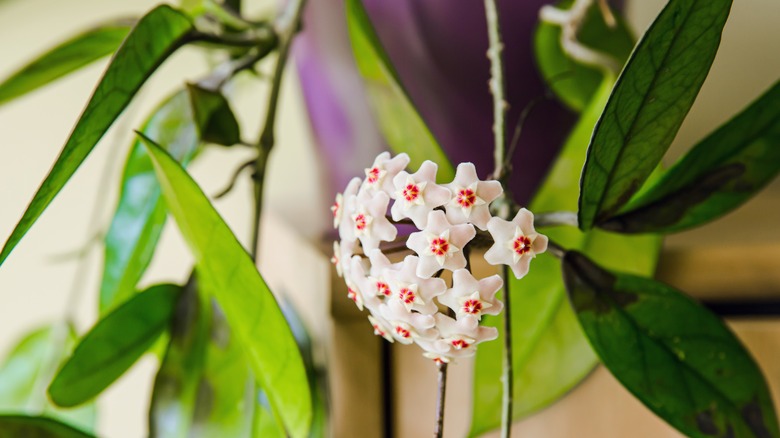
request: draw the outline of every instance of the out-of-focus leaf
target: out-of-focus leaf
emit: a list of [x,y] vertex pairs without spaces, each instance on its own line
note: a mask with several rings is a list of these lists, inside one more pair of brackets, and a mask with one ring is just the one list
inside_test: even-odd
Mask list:
[[579,204],[579,227],[586,230],[614,215],[643,184],[658,164],[671,143],[706,77],[720,42],[721,33],[731,7],[731,0],[671,0],[665,7],[640,41],[619,78],[594,132],[583,171]]
[[432,160],[438,164],[437,181],[451,181],[454,177],[454,170],[452,165],[414,106],[404,89],[391,63],[382,46],[366,12],[361,0],[346,0],[347,26],[358,70],[364,79],[367,93],[374,110],[378,124],[389,147],[397,153],[406,152],[410,157],[412,166],[417,167],[425,160]]
[[193,27],[189,18],[169,6],[163,5],[157,7],[144,16],[131,31],[114,56],[58,158],[0,253],[0,265],[4,262],[10,253],[75,172],[100,139],[124,109],[144,82],[166,58],[185,42]]
[[[520,281],[510,276],[509,288],[512,294],[512,319],[514,392],[522,395],[514,400],[513,418],[519,419],[554,402],[575,386],[593,369],[597,360],[565,299],[565,290],[561,277],[560,263],[550,254],[542,254],[533,261],[529,274]],[[579,165],[584,159],[590,134],[609,96],[613,79],[606,77],[569,137],[553,167],[529,207],[536,213],[571,210],[576,207],[579,176]],[[625,266],[634,273],[648,274],[653,271],[659,248],[659,239],[654,236],[629,237],[594,231],[584,233],[571,227],[559,227],[542,230],[546,235],[567,248],[582,248],[589,253],[596,255],[605,264],[618,267]],[[472,423],[470,436],[476,436],[500,426],[502,388],[501,384],[503,347],[499,341],[480,345],[476,355]],[[485,324],[503,330],[503,317],[486,317]]]
[[[128,156],[123,173],[119,201],[110,227],[105,237],[105,258],[100,293],[100,312],[104,314],[133,295],[137,285],[151,260],[166,219],[166,210],[152,164],[140,140],[136,140]],[[185,166],[196,155],[200,144],[187,92],[181,91],[164,101],[144,124],[142,130],[145,135],[164,145],[172,156]]]
[[132,20],[121,20],[102,25],[75,36],[47,52],[42,54],[0,83],[0,105],[35,90],[114,52],[127,35],[132,25]]
[[293,336],[273,296],[247,253],[192,178],[163,150],[152,141],[144,138],[153,161],[166,202],[195,258],[199,281],[205,291],[213,295],[224,311],[229,326],[248,358],[257,381],[267,393],[273,409],[283,420],[288,433],[295,437],[307,436],[312,418],[312,402],[304,365]]
[[47,387],[61,363],[71,351],[76,341],[76,335],[72,329],[63,323],[58,325],[48,326],[34,330],[21,340],[7,356],[0,370],[0,412],[33,415],[44,415],[86,431],[94,431],[96,415],[96,405],[91,403],[75,409],[59,409],[49,402],[46,392]]
[[[602,82],[604,74],[601,70],[581,64],[567,56],[562,49],[560,40],[561,28],[541,21],[536,30],[534,40],[535,56],[540,72],[550,88],[565,104],[574,110],[580,112],[586,108]],[[622,65],[631,53],[635,39],[622,18],[616,15],[617,25],[614,29],[607,26],[602,15],[594,4],[589,10],[578,32],[578,40],[584,45],[614,58],[615,62]],[[573,0],[565,0],[556,5],[561,8],[569,8]]]
[[207,89],[194,84],[188,84],[188,90],[196,123],[203,141],[220,145],[231,146],[241,141],[239,124],[226,98],[221,92]]
[[604,364],[622,384],[649,408],[684,434],[693,437],[725,436],[744,437],[780,437],[777,420],[767,385],[758,366],[736,337],[721,320],[693,300],[673,288],[650,279],[622,273],[607,272],[576,251],[569,251],[563,259],[564,277],[572,305],[587,336]]
[[145,352],[154,344],[157,339],[169,326],[177,298],[181,290],[181,286],[165,284],[153,286],[129,300],[101,319],[82,339],[69,359],[60,370],[48,390],[51,400],[59,406],[68,407],[79,405],[95,397],[124,373]]
[[53,419],[45,417],[28,416],[20,415],[0,415],[0,438],[94,438],[94,436]]
[[780,86],[779,82],[741,113],[699,143],[667,172],[662,179],[626,207],[626,211],[604,222],[602,228],[624,233],[675,232],[701,225],[728,213],[749,199],[775,177],[780,169]]
[[227,436],[239,438],[251,436],[252,392],[254,381],[251,377],[247,360],[237,340],[232,338],[224,320],[217,309],[213,309],[211,298],[197,292],[195,283],[189,283],[179,300],[173,320],[171,341],[155,381],[150,414],[150,436],[164,438]]

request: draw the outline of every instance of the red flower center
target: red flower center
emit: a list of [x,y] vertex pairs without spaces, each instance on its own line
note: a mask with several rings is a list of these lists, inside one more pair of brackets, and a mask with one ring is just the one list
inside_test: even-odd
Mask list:
[[403,190],[402,194],[404,198],[407,202],[411,202],[415,200],[419,197],[420,193],[419,187],[415,184],[407,184]]
[[391,295],[391,291],[389,285],[386,283],[381,281],[377,281],[375,284],[377,290],[377,294],[380,295],[389,296]]
[[374,330],[374,334],[382,337],[386,336],[386,333],[382,330],[378,324],[374,324],[373,326]]
[[399,293],[399,299],[406,304],[411,304],[415,301],[416,297],[416,294],[411,289],[407,288],[402,288]]
[[467,343],[467,342],[461,339],[456,339],[451,342],[452,346],[458,350],[462,349],[467,348],[471,345]]
[[354,289],[350,287],[348,287],[348,298],[355,302],[357,302],[358,298],[357,291]]
[[367,220],[365,215],[363,214],[358,214],[355,218],[354,220],[355,224],[355,228],[360,231],[364,230],[367,226]]
[[432,254],[438,256],[447,255],[449,248],[449,244],[448,240],[440,237],[436,237],[431,241],[430,246],[430,250]]
[[380,172],[380,168],[374,167],[367,171],[367,182],[371,184],[374,184],[378,182]]
[[513,251],[519,255],[527,254],[531,249],[531,242],[529,238],[525,236],[520,236],[515,238],[513,242]]
[[396,333],[403,338],[409,338],[411,335],[410,331],[400,326],[396,326],[395,329]]
[[472,299],[468,299],[470,300],[465,301],[463,305],[463,313],[476,314],[474,315],[481,313],[483,307],[482,303],[478,300]]
[[465,208],[472,207],[476,202],[476,195],[474,191],[470,189],[466,188],[466,189],[459,190],[456,197],[456,201],[458,205]]

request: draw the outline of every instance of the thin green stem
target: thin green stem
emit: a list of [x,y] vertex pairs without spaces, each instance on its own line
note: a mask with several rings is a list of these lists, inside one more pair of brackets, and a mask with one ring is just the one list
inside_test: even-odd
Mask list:
[[495,168],[493,178],[500,180],[504,178],[506,170],[505,164],[505,114],[507,105],[504,95],[503,69],[501,55],[503,48],[500,35],[500,28],[497,9],[495,0],[484,0],[488,28],[489,46],[487,54],[490,61],[490,69],[491,75],[489,86],[493,99],[494,121],[493,125],[494,141],[494,156]]
[[256,262],[260,231],[260,222],[262,214],[263,189],[268,157],[275,144],[275,138],[274,131],[282,80],[293,38],[300,27],[302,13],[307,0],[291,0],[284,14],[279,17],[275,26],[278,39],[278,55],[274,69],[263,126],[256,148],[258,153],[255,163],[254,184],[254,192],[255,206],[251,247],[250,253]]
[[503,385],[503,392],[501,422],[501,438],[509,438],[511,433],[513,402],[513,374],[512,351],[510,300],[511,292],[509,286],[509,269],[507,265],[503,265],[504,292],[504,342],[503,375],[502,379]]

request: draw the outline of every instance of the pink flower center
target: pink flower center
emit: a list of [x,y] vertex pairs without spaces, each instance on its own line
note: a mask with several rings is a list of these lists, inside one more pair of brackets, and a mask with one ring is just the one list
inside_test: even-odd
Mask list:
[[446,363],[442,358],[438,357],[437,357],[433,359],[433,360],[436,365],[442,365]]
[[456,339],[451,342],[451,345],[458,350],[465,349],[463,348],[467,348],[471,345],[465,341],[461,339]]
[[409,338],[411,335],[410,331],[400,326],[396,326],[395,328],[396,334],[397,334],[403,338]]
[[359,214],[354,217],[355,226],[356,230],[361,231],[365,230],[367,226],[367,219],[365,215],[363,214]]
[[476,195],[474,191],[470,189],[466,188],[458,191],[456,199],[457,204],[465,208],[472,207],[476,202]]
[[442,256],[447,254],[449,249],[449,244],[448,240],[440,237],[436,237],[431,241],[430,246],[430,250],[433,255],[438,256]]
[[334,218],[338,216],[340,207],[340,203],[336,202],[330,208],[332,212]]
[[389,296],[391,295],[391,291],[389,285],[386,283],[381,281],[377,281],[375,284],[377,290],[377,294],[380,295]]
[[348,298],[357,303],[358,299],[357,291],[354,289],[350,287],[348,287],[348,295],[347,293]]
[[399,299],[406,304],[411,304],[415,301],[416,297],[416,296],[415,292],[408,288],[402,288],[399,293]]
[[402,192],[403,197],[407,202],[411,202],[415,200],[419,197],[420,193],[420,189],[419,189],[418,185],[410,183],[406,185]]
[[463,305],[463,312],[476,315],[482,312],[483,306],[480,300],[470,299],[465,301]]
[[386,335],[386,334],[377,323],[373,325],[374,330],[374,334],[380,336],[385,337]]
[[374,167],[372,168],[367,170],[367,182],[370,184],[374,184],[378,182],[380,173],[381,172],[379,168],[378,167]]
[[519,255],[527,254],[531,249],[531,242],[529,238],[525,236],[520,236],[515,238],[513,242],[513,251]]

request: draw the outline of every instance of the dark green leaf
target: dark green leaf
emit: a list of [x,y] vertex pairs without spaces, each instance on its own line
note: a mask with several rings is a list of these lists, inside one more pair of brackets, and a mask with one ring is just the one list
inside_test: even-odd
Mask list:
[[142,18],[130,33],[113,58],[58,158],[0,253],[0,265],[4,262],[10,253],[75,172],[103,135],[127,105],[144,82],[167,57],[186,41],[186,37],[193,28],[190,19],[167,5],[157,7]]
[[[138,139],[130,150],[123,173],[120,197],[111,225],[105,237],[105,260],[100,292],[100,312],[104,314],[133,295],[136,287],[152,258],[166,219],[166,211],[151,161],[142,143]],[[170,154],[185,166],[196,154],[200,145],[197,130],[194,124],[189,98],[186,92],[181,91],[164,101],[143,125],[142,132],[167,148]]]
[[72,328],[63,323],[34,330],[21,340],[7,356],[0,370],[0,412],[33,415],[42,414],[87,431],[95,430],[96,406],[92,403],[76,409],[60,409],[51,404],[46,394],[46,388],[64,359],[70,354],[76,341],[76,335]]
[[732,0],[671,0],[663,10],[640,41],[619,78],[602,116],[595,128],[583,171],[579,204],[579,224],[581,229],[586,230],[615,214],[643,184],[655,168],[675,136],[708,73],[718,47],[722,30],[729,13]]
[[95,397],[124,373],[145,352],[152,346],[160,335],[168,328],[181,287],[174,285],[156,285],[130,299],[100,320],[83,338],[49,387],[49,394],[53,402],[60,406],[67,407],[79,405]]
[[780,86],[779,82],[741,113],[698,144],[666,173],[661,180],[627,206],[627,211],[604,222],[602,228],[622,232],[634,233],[655,232],[674,232],[698,226],[717,218],[731,211],[749,199],[775,177],[780,169]]
[[0,105],[35,90],[114,52],[127,35],[132,25],[132,20],[123,20],[105,24],[78,35],[68,40],[38,57],[12,74],[0,84]]
[[[565,299],[565,288],[561,279],[560,263],[549,254],[542,254],[533,261],[529,274],[521,280],[510,279],[509,287],[513,295],[512,321],[514,381],[514,392],[523,396],[515,399],[513,417],[519,419],[552,403],[569,391],[591,371],[597,360]],[[607,100],[613,81],[609,76],[602,83],[568,140],[549,174],[529,207],[537,213],[551,211],[572,210],[576,207],[579,178],[578,164],[584,160],[586,147],[593,127]],[[586,234],[572,227],[559,227],[542,230],[551,238],[567,247],[582,248],[589,253],[598,255],[600,261],[610,266],[623,267],[637,273],[649,274],[653,271],[659,248],[659,239],[654,236],[625,237],[592,230]],[[476,356],[472,423],[470,436],[476,436],[500,426],[502,385],[500,381],[503,350],[500,341],[480,345]],[[502,319],[485,317],[485,324],[498,327],[500,331],[503,324]]]
[[272,294],[247,253],[192,178],[164,151],[151,140],[145,139],[167,204],[195,258],[199,281],[205,291],[213,295],[224,311],[231,330],[247,355],[256,379],[266,392],[273,408],[283,420],[288,432],[295,437],[307,436],[312,418],[311,395],[304,365],[293,336]]
[[220,145],[231,146],[241,141],[239,124],[226,98],[221,92],[207,89],[195,84],[188,84],[188,90],[196,123],[203,141]]
[[42,417],[18,415],[0,415],[0,438],[94,438],[94,436],[62,423],[50,418]]
[[218,309],[212,307],[212,298],[197,293],[195,283],[190,283],[180,298],[173,321],[171,341],[155,381],[150,418],[150,433],[152,437],[207,437],[212,436],[249,437],[251,425],[253,380],[249,371],[249,365],[238,341],[232,337]]
[[779,437],[777,420],[767,385],[757,365],[736,337],[721,320],[690,298],[668,286],[650,279],[622,273],[611,273],[600,268],[580,253],[568,252],[563,259],[564,277],[572,305],[589,340],[603,362],[621,383],[649,408],[684,434],[693,437],[725,436],[744,437]]
[[[599,69],[581,64],[568,57],[562,50],[560,39],[561,28],[541,21],[536,30],[534,39],[535,55],[540,72],[549,86],[564,103],[578,112],[584,110],[593,97],[602,82],[604,73]],[[618,65],[622,65],[628,57],[634,45],[634,38],[621,16],[617,18],[617,25],[614,29],[607,26],[598,8],[594,5],[588,12],[578,34],[578,40],[583,44],[595,50],[610,56]],[[566,0],[558,3],[556,7],[567,8],[572,4],[572,0]]]
[[358,69],[364,79],[367,93],[372,104],[377,121],[388,145],[397,153],[405,152],[411,157],[411,167],[417,167],[425,160],[432,160],[438,164],[437,181],[451,181],[454,177],[454,170],[449,160],[417,111],[405,91],[391,63],[382,46],[366,12],[361,0],[346,0],[347,27]]

